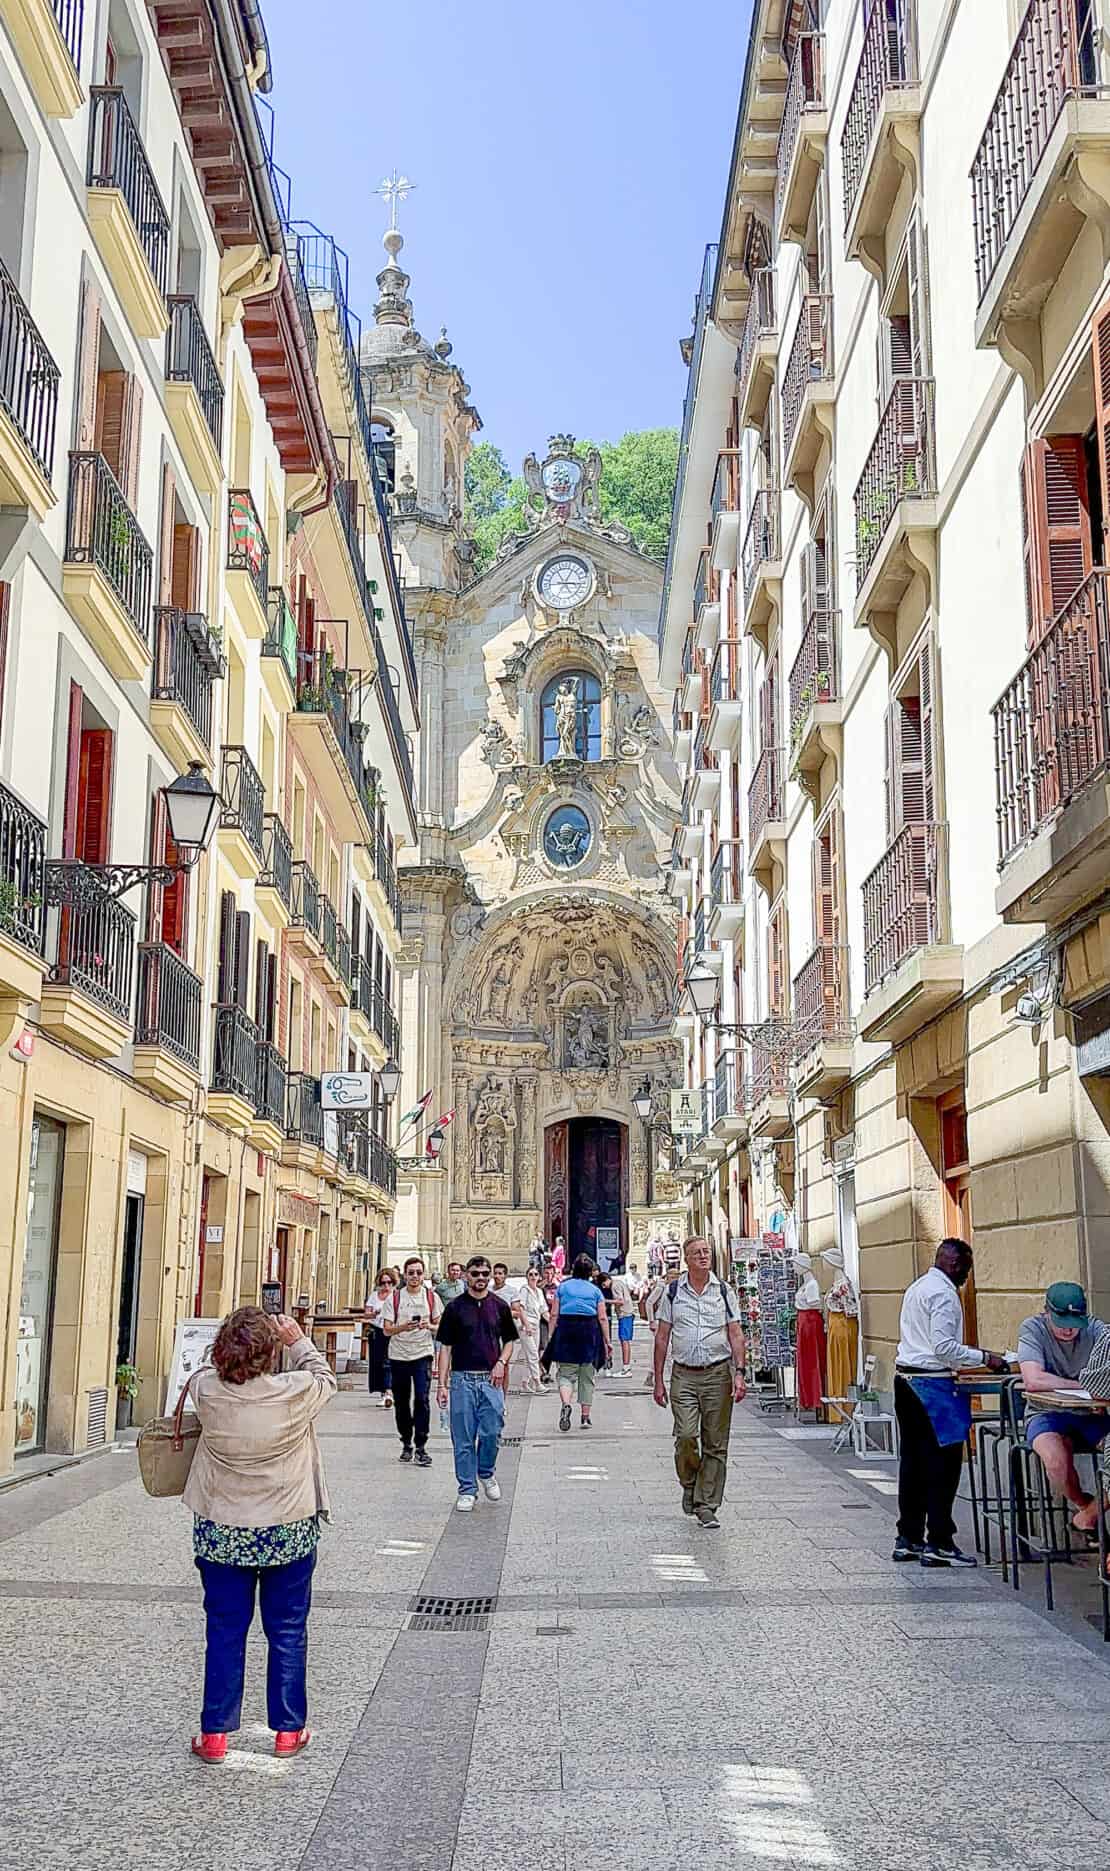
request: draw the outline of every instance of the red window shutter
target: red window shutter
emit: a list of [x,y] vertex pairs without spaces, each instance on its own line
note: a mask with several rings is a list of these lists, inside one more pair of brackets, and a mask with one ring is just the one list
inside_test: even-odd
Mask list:
[[126,497],[126,450],[124,436],[127,373],[120,370],[102,371],[98,378],[96,398],[96,448],[108,464]]
[[81,729],[83,709],[83,694],[78,684],[71,681],[70,688],[67,741],[67,760],[63,831],[63,857],[69,860],[77,856],[78,812],[80,783]]
[[78,451],[90,451],[96,446],[97,374],[100,340],[100,296],[95,283],[89,278],[83,282],[81,302],[80,331],[78,343],[75,441]]
[[[164,794],[160,789],[154,793],[151,802],[148,857],[151,864],[158,864],[164,861],[166,837],[166,816]],[[162,932],[163,922],[163,887],[152,880],[147,887],[145,940],[155,944],[164,939]]]
[[198,539],[197,529],[186,523],[175,523],[173,530],[171,603],[185,612],[196,609],[197,593]]
[[224,890],[220,898],[217,996],[219,1005],[229,1005],[234,997],[234,959],[236,924],[236,907],[233,892]]
[[110,824],[113,736],[108,729],[84,729],[81,735],[77,811],[76,856],[88,864],[102,864],[108,861],[110,845]]
[[840,811],[835,806],[826,823],[825,834],[828,857],[828,885],[830,909],[830,942],[839,947],[843,943],[841,900]]
[[1037,580],[1034,589],[1034,641],[1040,641],[1048,624],[1068,602],[1093,567],[1085,452],[1081,435],[1061,435],[1033,442],[1027,451],[1026,506],[1027,525],[1032,533],[1030,564]]
[[813,848],[813,881],[815,940],[818,946],[827,945],[834,940],[835,905],[833,899],[832,866],[832,855],[829,846],[829,833],[827,824],[816,835]]
[[[165,886],[162,895],[161,940],[185,959],[187,946],[189,873],[178,869],[171,883]],[[163,838],[164,860],[169,866],[177,863],[180,853],[167,829]]]

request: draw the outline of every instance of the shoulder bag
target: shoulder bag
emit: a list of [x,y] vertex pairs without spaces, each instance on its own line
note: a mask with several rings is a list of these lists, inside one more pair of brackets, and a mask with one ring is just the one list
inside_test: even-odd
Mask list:
[[147,1493],[154,1498],[183,1495],[201,1434],[201,1425],[195,1413],[187,1423],[184,1419],[184,1406],[189,1387],[199,1372],[195,1372],[183,1386],[173,1415],[156,1418],[140,1432],[137,1445],[140,1476]]

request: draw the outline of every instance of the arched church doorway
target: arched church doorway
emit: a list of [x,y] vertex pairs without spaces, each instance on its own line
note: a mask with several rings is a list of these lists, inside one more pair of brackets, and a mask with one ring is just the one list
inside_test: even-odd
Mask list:
[[627,1253],[628,1161],[628,1130],[625,1124],[608,1118],[587,1116],[550,1124],[545,1131],[545,1238],[551,1243],[561,1234],[567,1246],[568,1262],[580,1253],[586,1253],[606,1270]]

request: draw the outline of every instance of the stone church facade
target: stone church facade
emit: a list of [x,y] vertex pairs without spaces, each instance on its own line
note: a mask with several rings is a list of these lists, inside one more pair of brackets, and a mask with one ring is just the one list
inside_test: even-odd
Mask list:
[[643,1266],[648,1234],[678,1235],[682,1213],[665,1131],[645,1127],[632,1101],[647,1080],[662,1120],[678,1060],[671,1030],[676,928],[662,881],[679,797],[654,644],[662,573],[620,525],[602,522],[598,496],[600,456],[556,435],[543,461],[527,458],[530,531],[505,542],[494,564],[478,575],[460,513],[466,453],[480,423],[445,336],[433,347],[415,331],[395,233],[373,327],[362,348],[373,417],[393,474],[397,538],[420,675],[419,849],[400,854],[405,913],[403,1102],[412,1104],[430,1087],[438,1111],[454,1110],[439,1171],[402,1178],[391,1257],[419,1248],[436,1262],[480,1249],[522,1267],[531,1237],[564,1235],[569,1248],[622,1248]]

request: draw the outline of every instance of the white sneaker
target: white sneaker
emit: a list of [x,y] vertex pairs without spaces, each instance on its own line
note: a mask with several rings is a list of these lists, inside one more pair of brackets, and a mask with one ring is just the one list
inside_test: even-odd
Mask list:
[[476,1506],[476,1496],[469,1494],[460,1494],[457,1499],[456,1504],[456,1511],[460,1513],[471,1513]]
[[487,1500],[495,1502],[501,1500],[501,1489],[496,1477],[481,1478],[481,1486]]

